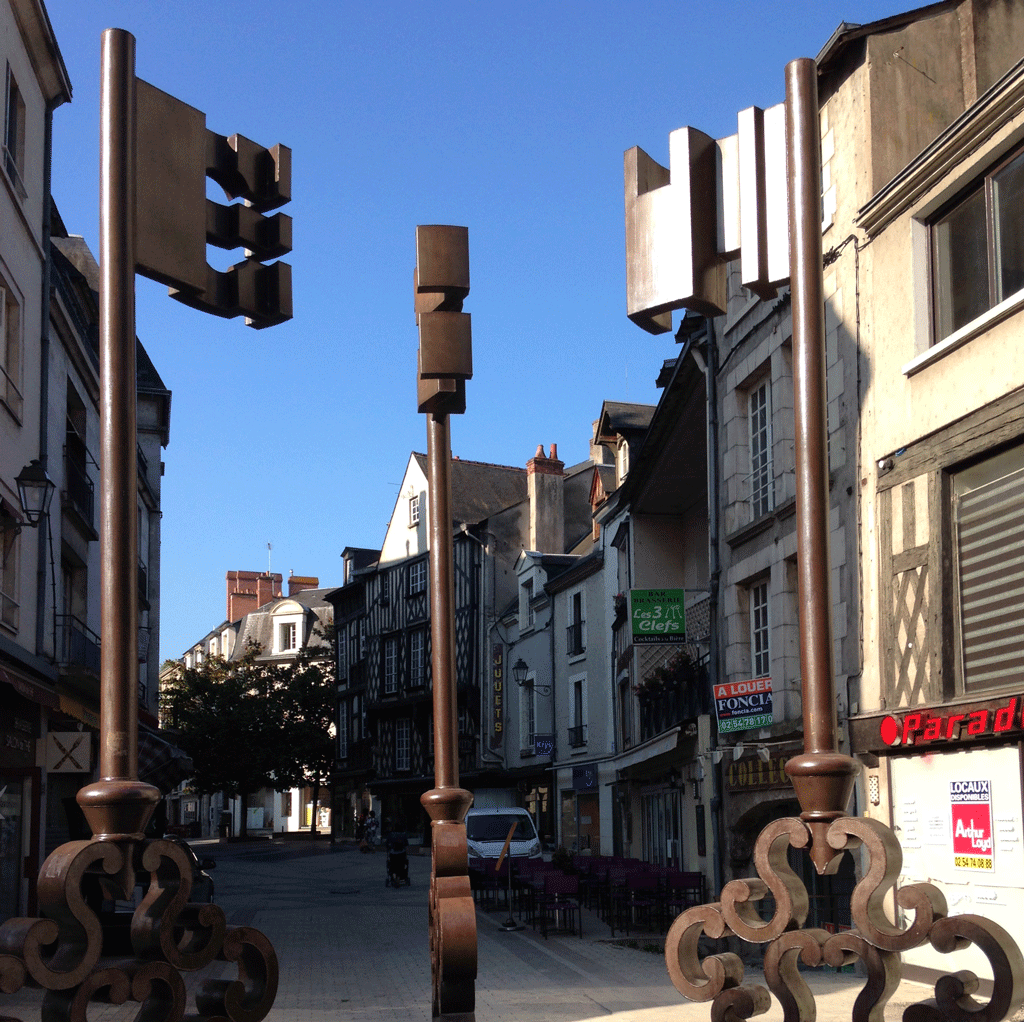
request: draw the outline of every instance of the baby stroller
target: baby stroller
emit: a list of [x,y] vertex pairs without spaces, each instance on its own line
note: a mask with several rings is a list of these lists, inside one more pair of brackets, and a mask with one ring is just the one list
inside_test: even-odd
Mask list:
[[389,835],[387,842],[387,874],[385,885],[397,888],[403,884],[412,885],[409,876],[408,843],[406,835],[400,832]]

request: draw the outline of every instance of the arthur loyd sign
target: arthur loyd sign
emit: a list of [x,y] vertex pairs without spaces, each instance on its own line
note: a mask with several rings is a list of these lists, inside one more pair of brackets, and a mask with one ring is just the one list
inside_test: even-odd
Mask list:
[[989,780],[960,780],[950,782],[954,864],[955,868],[992,871],[993,867],[993,834],[991,808],[991,784]]

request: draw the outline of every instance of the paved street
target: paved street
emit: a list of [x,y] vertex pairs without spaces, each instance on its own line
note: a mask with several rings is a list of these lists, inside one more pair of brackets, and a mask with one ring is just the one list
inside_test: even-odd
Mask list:
[[[196,852],[216,858],[216,898],[233,925],[252,925],[264,932],[274,945],[282,969],[279,992],[268,1022],[346,1022],[350,1020],[430,1020],[430,967],[427,947],[426,898],[429,879],[429,857],[410,858],[411,887],[385,888],[385,854],[363,855],[348,846],[332,851],[325,842],[262,843],[226,845],[196,843]],[[481,1022],[570,1022],[614,1016],[615,1022],[706,1022],[710,1006],[685,1003],[668,981],[662,955],[610,941],[607,929],[592,914],[585,915],[584,936],[552,936],[546,941],[529,929],[507,934],[499,928],[507,913],[478,911],[479,963],[476,1018]],[[807,975],[819,996],[817,1017],[824,1022],[846,1020],[862,981],[856,976],[817,972]],[[38,1017],[38,992],[24,992],[13,999],[0,998],[0,1015],[16,1015],[26,1022]],[[905,983],[888,1007],[886,1018],[899,1019],[903,1005],[930,995],[925,987]],[[99,1006],[90,1012],[91,1022],[123,1022],[132,1016],[125,1008]],[[777,1002],[763,1020],[779,1022],[783,1016]]]

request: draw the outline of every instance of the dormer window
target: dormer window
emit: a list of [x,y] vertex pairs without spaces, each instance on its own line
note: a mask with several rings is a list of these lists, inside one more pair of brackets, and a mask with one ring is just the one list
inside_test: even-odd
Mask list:
[[285,652],[297,649],[297,628],[295,622],[286,622],[278,625],[278,635],[277,652]]

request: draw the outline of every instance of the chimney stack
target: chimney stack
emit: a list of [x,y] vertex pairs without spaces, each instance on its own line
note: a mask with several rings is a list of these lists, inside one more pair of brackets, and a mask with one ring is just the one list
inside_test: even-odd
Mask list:
[[257,605],[256,580],[259,573],[243,571],[228,571],[226,575],[227,591],[227,620],[231,623],[238,621],[246,614],[256,609]]
[[560,554],[564,553],[564,463],[557,458],[557,445],[551,444],[549,456],[545,457],[542,444],[538,446],[534,457],[527,462],[527,472],[529,507],[529,535],[530,549],[537,552]]
[[320,583],[318,577],[298,576],[290,573],[288,580],[288,593],[290,597],[305,590],[316,589]]
[[281,573],[260,573],[257,579],[257,606],[263,606],[282,595],[281,585],[283,578]]

